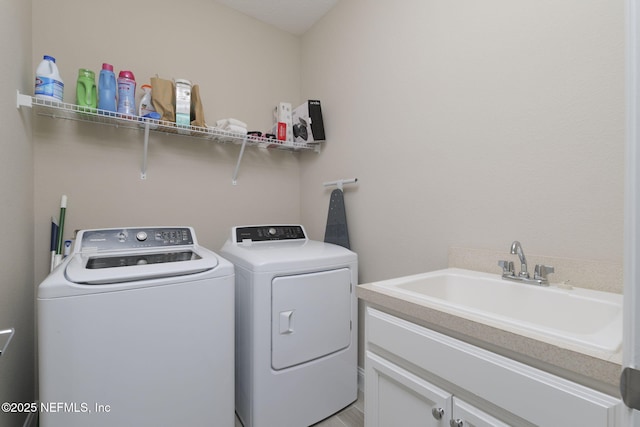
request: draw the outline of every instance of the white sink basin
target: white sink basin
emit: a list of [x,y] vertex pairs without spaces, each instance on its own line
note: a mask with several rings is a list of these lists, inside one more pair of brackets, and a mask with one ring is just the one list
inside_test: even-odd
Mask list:
[[599,352],[598,358],[620,352],[622,343],[622,295],[578,288],[563,289],[553,285],[544,287],[504,280],[498,275],[453,268],[372,283],[373,287],[386,290],[390,294],[442,311],[475,321],[578,351],[589,350]]

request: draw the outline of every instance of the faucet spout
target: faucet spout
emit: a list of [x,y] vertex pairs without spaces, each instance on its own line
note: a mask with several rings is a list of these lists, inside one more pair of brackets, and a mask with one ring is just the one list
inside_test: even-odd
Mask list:
[[518,276],[525,277],[529,277],[529,274],[527,270],[527,263],[526,258],[521,245],[519,241],[514,241],[511,246],[511,254],[515,254],[519,257],[521,264],[521,270]]

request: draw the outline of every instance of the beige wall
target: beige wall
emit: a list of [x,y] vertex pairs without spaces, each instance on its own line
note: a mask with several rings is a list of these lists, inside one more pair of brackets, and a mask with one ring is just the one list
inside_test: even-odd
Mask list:
[[398,2],[373,2],[362,0],[343,0],[302,39],[302,97],[322,99],[328,141],[321,155],[305,154],[301,163],[301,218],[315,236],[322,238],[329,194],[320,182],[357,176],[359,184],[346,190],[346,203],[352,247],[359,254],[361,283],[446,267],[448,248],[454,246],[507,251],[513,239],[522,241],[524,253],[622,263],[623,242],[624,106],[624,2],[607,0],[518,1],[498,0],[477,1],[409,0]]
[[[0,329],[15,328],[15,334],[6,352],[0,356],[0,402],[31,402],[35,396],[34,357],[34,300],[33,263],[33,172],[32,149],[30,134],[30,115],[17,110],[15,102],[16,90],[28,90],[34,85],[31,67],[31,3],[23,0],[4,0],[0,17],[0,54],[3,59],[0,63],[0,144],[2,150],[0,161],[0,219],[3,224],[3,243],[0,247]],[[0,425],[5,426],[23,425],[26,415],[0,412]]]
[[[147,180],[140,179],[143,139],[142,132],[61,120],[34,119],[36,279],[46,275],[50,217],[58,215],[61,194],[68,194],[69,202],[65,227],[68,237],[73,229],[145,225],[193,225],[201,243],[215,250],[223,246],[232,225],[265,222],[299,222],[299,162],[295,154],[248,149],[242,163],[237,186],[232,186],[232,176],[240,146],[218,144],[202,140],[152,134],[150,142]],[[254,130],[268,130],[272,121],[272,108],[280,101],[300,99],[300,39],[207,0],[112,1],[107,5],[101,1],[71,0],[61,1],[33,0],[33,52],[34,70],[44,54],[55,55],[65,86],[65,102],[75,103],[75,84],[78,68],[88,67],[98,73],[103,61],[113,64],[117,73],[123,69],[133,70],[139,86],[156,74],[166,78],[186,78],[200,85],[206,119],[211,124],[218,119],[232,117],[245,121]],[[62,26],[50,16],[63,16],[71,25]]]
[[[165,78],[188,78],[201,85],[207,121],[234,116],[263,131],[271,121],[271,107],[280,100],[321,99],[328,138],[321,153],[294,154],[248,150],[236,187],[230,182],[239,147],[159,135],[152,136],[147,181],[139,180],[143,133],[40,117],[33,119],[34,173],[31,166],[29,138],[11,103],[5,103],[3,138],[8,145],[0,191],[18,204],[3,207],[19,250],[6,248],[0,262],[15,276],[4,286],[0,308],[0,329],[6,313],[22,312],[15,322],[30,327],[32,289],[21,285],[40,281],[47,271],[50,216],[57,215],[61,194],[69,195],[67,229],[148,224],[186,224],[195,226],[202,243],[217,250],[233,224],[264,222],[302,222],[317,240],[323,237],[329,194],[321,182],[341,178],[359,177],[359,185],[347,189],[346,199],[353,250],[359,253],[361,283],[445,267],[451,246],[506,250],[513,239],[520,239],[527,254],[622,262],[624,113],[624,4],[622,0],[484,1],[407,0],[402,2],[344,0],[308,33],[299,39],[206,0],[114,2],[33,0],[33,51],[29,45],[28,5],[12,0],[10,14],[2,14],[3,55],[17,60],[3,62],[5,99],[13,99],[15,87],[31,90],[34,69],[44,53],[56,56],[66,85],[65,100],[73,103],[77,68],[88,67],[98,71],[103,60],[134,72],[140,85],[156,73]],[[28,361],[0,360],[0,393],[9,393],[5,376],[23,375],[33,348],[25,340],[17,353]],[[35,278],[25,261],[35,255]],[[36,247],[23,243],[24,235],[32,236]],[[51,16],[64,16],[69,25],[61,25]]]

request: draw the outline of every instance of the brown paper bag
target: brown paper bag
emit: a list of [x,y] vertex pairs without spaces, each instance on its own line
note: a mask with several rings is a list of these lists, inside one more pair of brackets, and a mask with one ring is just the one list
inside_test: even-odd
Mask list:
[[191,92],[191,126],[206,127],[206,125],[202,103],[199,91],[199,85],[193,85]]
[[167,121],[175,123],[176,118],[175,113],[175,87],[173,81],[164,79],[157,77],[151,77],[152,95],[152,103],[154,108],[161,116],[161,120]]

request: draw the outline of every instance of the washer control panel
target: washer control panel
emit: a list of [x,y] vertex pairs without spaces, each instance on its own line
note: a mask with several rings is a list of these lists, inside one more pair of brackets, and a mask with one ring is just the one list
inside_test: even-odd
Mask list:
[[306,239],[304,228],[300,225],[262,225],[258,226],[250,226],[234,227],[234,239],[236,243],[241,243],[246,241],[257,242],[265,241],[298,240],[302,240]]
[[105,251],[108,250],[121,250],[145,248],[162,248],[186,245],[193,245],[195,241],[195,237],[191,229],[187,227],[167,227],[153,228],[148,228],[99,229],[95,230],[87,230],[83,231],[81,243],[81,250]]

